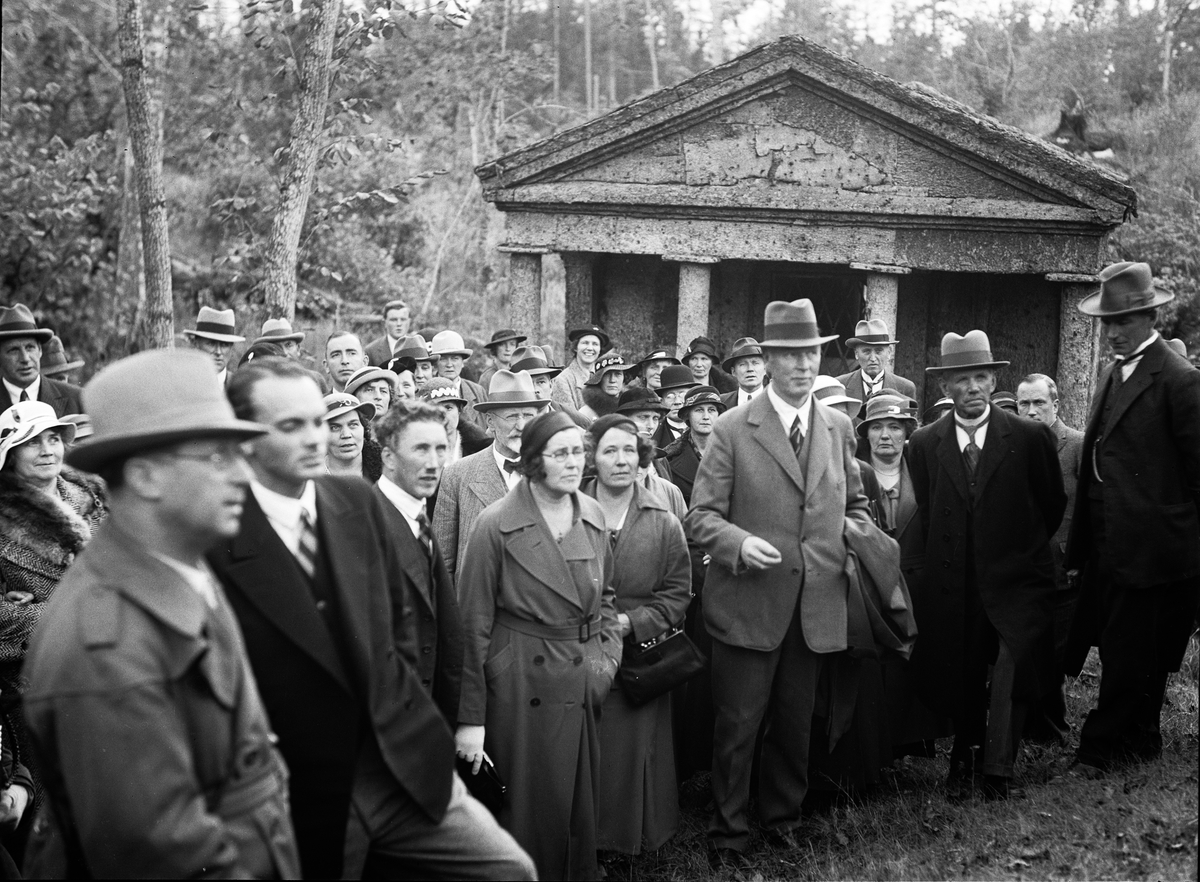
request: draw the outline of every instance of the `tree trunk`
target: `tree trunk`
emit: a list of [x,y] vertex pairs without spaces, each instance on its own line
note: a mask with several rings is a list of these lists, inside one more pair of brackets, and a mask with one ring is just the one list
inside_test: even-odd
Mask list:
[[657,52],[657,32],[654,22],[651,0],[645,0],[645,22],[647,46],[649,55],[652,85],[652,91],[659,91],[660,85]]
[[264,304],[267,314],[272,317],[294,318],[297,293],[297,268],[300,239],[315,176],[321,134],[324,124],[331,79],[331,61],[337,22],[341,7],[341,0],[320,0],[313,5],[311,27],[305,39],[298,68],[299,88],[299,106],[290,130],[288,146],[283,159],[279,201],[273,221],[265,255]]
[[[161,103],[152,101],[152,84],[147,62],[147,44],[141,0],[122,0],[118,32],[122,63],[122,78],[140,217],[146,293],[146,304],[140,337],[146,347],[172,348],[174,340],[173,306],[169,238],[162,168],[162,126]],[[160,59],[165,52],[166,15],[160,16],[162,31],[152,31],[156,43],[155,53]]]
[[584,14],[585,93],[587,116],[593,116],[595,109],[593,79],[592,23],[591,18],[591,0],[583,0]]
[[553,40],[554,50],[553,73],[553,101],[556,106],[561,105],[561,70],[562,66],[561,17],[560,3],[552,1],[553,7]]

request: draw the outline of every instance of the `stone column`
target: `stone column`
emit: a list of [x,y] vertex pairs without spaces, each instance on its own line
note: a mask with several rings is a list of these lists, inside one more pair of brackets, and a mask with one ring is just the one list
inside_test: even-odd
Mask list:
[[867,275],[864,290],[864,318],[883,320],[892,334],[896,333],[898,313],[898,286],[899,278],[897,274],[872,272]]
[[691,340],[698,336],[708,336],[708,323],[712,265],[719,261],[715,258],[693,255],[668,255],[663,259],[680,262],[677,307],[677,329],[676,340],[677,356],[682,356]]
[[[593,324],[596,306],[593,301],[593,269],[596,255],[589,252],[564,252],[560,255],[564,265],[565,277],[565,329],[548,329],[554,337],[554,344],[559,348],[555,355],[560,360],[555,363],[564,364],[570,361],[571,354],[565,334],[570,328]],[[557,337],[560,332],[563,336]]]
[[1094,394],[1100,359],[1100,324],[1099,320],[1079,312],[1077,305],[1087,295],[1094,291],[1095,283],[1068,282],[1062,285],[1060,303],[1059,352],[1055,379],[1059,389],[1059,417],[1069,426],[1082,430],[1086,423],[1092,396]]
[[508,277],[509,293],[509,309],[512,326],[532,340],[540,340],[542,332],[541,258],[546,249],[510,250],[501,246],[502,251],[509,250],[510,260]]

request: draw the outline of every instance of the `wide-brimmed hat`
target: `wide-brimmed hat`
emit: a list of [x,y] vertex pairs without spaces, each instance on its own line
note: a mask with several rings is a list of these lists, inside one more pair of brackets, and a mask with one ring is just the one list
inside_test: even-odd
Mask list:
[[631,386],[622,391],[618,399],[617,413],[630,414],[645,411],[654,411],[664,415],[671,409],[665,405],[655,392],[640,386]]
[[190,337],[199,337],[220,342],[235,343],[244,342],[246,338],[235,333],[235,315],[233,309],[218,310],[205,306],[200,308],[194,329],[184,329],[183,334]]
[[953,409],[953,400],[949,397],[944,397],[939,399],[925,411],[922,418],[923,422],[927,424],[934,421],[947,411]]
[[358,412],[362,420],[369,423],[376,417],[377,408],[373,402],[361,402],[354,396],[347,392],[335,392],[324,396],[326,411],[325,417],[327,422],[354,411]]
[[639,371],[643,370],[648,364],[658,361],[665,361],[672,365],[680,365],[681,361],[665,349],[655,349],[634,365]]
[[293,331],[291,323],[285,318],[267,319],[262,326],[260,336],[253,341],[252,345],[262,342],[281,343],[290,341],[301,342],[305,339],[305,332]]
[[897,393],[888,390],[872,395],[866,402],[862,416],[862,421],[857,428],[858,434],[866,438],[869,422],[889,419],[917,422],[916,402]]
[[345,389],[347,393],[353,394],[360,388],[366,384],[378,380],[383,380],[387,382],[394,393],[395,387],[396,373],[384,367],[368,365],[355,371],[346,382]]
[[716,388],[708,385],[703,385],[691,390],[678,410],[678,420],[686,421],[688,412],[696,406],[708,404],[715,405],[718,409],[719,413],[724,412],[727,408]]
[[527,371],[514,372],[506,370],[498,370],[491,378],[488,391],[488,400],[474,403],[474,409],[481,412],[510,407],[545,407],[551,404],[549,400],[537,398],[532,377]]
[[208,437],[251,438],[268,432],[267,426],[235,418],[209,356],[193,350],[151,350],[122,359],[101,370],[82,390],[83,410],[92,417],[94,433],[90,439],[71,448],[66,455],[67,464],[92,473],[115,459],[174,443]]
[[419,334],[406,336],[393,354],[393,359],[400,358],[405,358],[414,362],[425,361],[438,362],[439,355],[430,353],[430,347],[423,336]]
[[40,372],[46,376],[53,376],[65,373],[79,368],[86,364],[84,360],[68,361],[61,339],[57,335],[53,335],[43,347],[40,363]]
[[726,372],[732,372],[735,362],[741,359],[752,356],[762,357],[764,353],[762,347],[754,337],[743,337],[736,340],[729,355],[721,365]]
[[941,345],[941,362],[940,366],[926,367],[928,373],[936,373],[976,368],[995,368],[1008,366],[1011,362],[994,359],[991,351],[990,342],[985,332],[981,330],[971,330],[964,337],[952,332],[944,334]]
[[691,357],[698,354],[702,354],[707,356],[714,362],[719,362],[719,355],[714,342],[709,338],[704,336],[700,336],[693,339],[690,343],[688,349],[681,358],[682,364],[687,364]]
[[612,371],[619,371],[623,373],[633,370],[634,366],[627,364],[621,355],[610,352],[599,358],[595,364],[592,373],[584,383],[588,386],[599,386],[605,374]]
[[1099,273],[1100,289],[1082,300],[1078,305],[1079,311],[1087,315],[1098,317],[1113,317],[1152,309],[1174,300],[1174,293],[1158,289],[1154,286],[1151,266],[1142,262],[1120,262],[1107,267]]
[[4,465],[9,451],[33,439],[44,431],[57,428],[61,431],[65,443],[70,444],[76,436],[76,427],[73,423],[59,418],[51,405],[40,401],[24,401],[16,404],[0,413],[0,469]]
[[519,343],[527,340],[527,335],[522,334],[513,329],[502,329],[493,333],[492,338],[485,344],[484,348],[491,350],[496,346],[502,343],[513,341]]
[[852,404],[858,406],[862,406],[862,400],[848,396],[845,385],[835,378],[827,375],[818,375],[813,382],[810,392],[815,398],[830,406],[841,404]]
[[871,345],[890,345],[898,343],[897,339],[892,339],[885,322],[880,319],[868,319],[857,322],[854,336],[847,339],[846,344],[852,351],[856,346]]
[[452,330],[444,330],[434,336],[430,344],[430,354],[439,356],[451,356],[458,355],[468,359],[472,354],[474,350],[466,348],[462,335]]
[[764,313],[764,335],[758,344],[764,348],[795,348],[821,345],[836,339],[837,335],[821,335],[818,326],[814,307],[810,299],[801,299],[790,302],[776,301],[769,302]]
[[63,415],[62,420],[73,424],[75,428],[74,441],[81,441],[94,435],[94,428],[90,416],[86,414],[78,413]]
[[1015,413],[1019,410],[1016,397],[1012,392],[1004,391],[996,391],[991,394],[990,399],[990,403],[998,407],[1009,409]]
[[466,406],[468,402],[455,389],[455,384],[451,381],[440,377],[436,377],[422,383],[418,391],[418,396],[422,399],[434,404],[440,404],[448,401],[457,403],[461,408]]
[[611,338],[603,329],[596,325],[588,325],[579,327],[572,329],[568,332],[568,341],[576,344],[581,337],[590,335],[595,336],[600,340],[600,348],[602,353],[608,351],[611,347]]
[[665,367],[660,376],[660,384],[658,392],[694,387],[698,385],[689,368],[678,363]]
[[509,368],[513,372],[526,371],[533,376],[544,375],[551,377],[556,376],[563,371],[562,367],[549,364],[544,347],[537,345],[528,345],[517,349],[512,355]]
[[42,343],[48,342],[54,335],[52,330],[38,327],[30,310],[23,304],[18,303],[10,307],[0,308],[0,339],[8,339],[18,337],[28,337],[33,338]]

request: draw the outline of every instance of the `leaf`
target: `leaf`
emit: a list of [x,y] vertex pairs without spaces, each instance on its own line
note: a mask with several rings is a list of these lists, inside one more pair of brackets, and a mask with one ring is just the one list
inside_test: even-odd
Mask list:
[[840,829],[835,832],[835,837],[839,845],[845,847],[850,844],[849,838]]

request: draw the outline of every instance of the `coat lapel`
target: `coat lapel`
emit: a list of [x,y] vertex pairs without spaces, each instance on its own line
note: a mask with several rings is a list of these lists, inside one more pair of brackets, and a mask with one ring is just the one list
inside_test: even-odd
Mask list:
[[980,494],[1010,449],[1010,438],[1012,431],[1011,416],[998,407],[993,407],[988,430],[977,467],[976,482]]
[[956,432],[956,422],[953,413],[934,424],[939,441],[937,456],[957,490],[964,500],[969,499],[968,480],[962,455],[958,447]]
[[507,495],[508,488],[497,467],[490,446],[482,451],[473,474],[469,475],[467,479],[467,485],[484,507]]
[[747,405],[747,421],[753,428],[752,436],[783,469],[801,491],[805,490],[805,479],[789,440],[767,395],[761,393]]
[[[1152,385],[1154,375],[1161,371],[1164,362],[1163,353],[1158,347],[1166,347],[1160,337],[1148,347],[1128,379],[1123,382],[1111,414],[1105,426],[1106,434],[1110,432],[1137,398]],[[1113,366],[1114,371],[1118,363]]]
[[384,494],[376,486],[373,490],[384,509],[387,528],[397,547],[402,567],[409,578],[417,587],[418,593],[430,609],[434,608],[430,584],[431,574],[426,553],[413,533],[406,518]]
[[574,560],[594,556],[589,544],[587,551],[580,549],[577,543],[562,547],[552,540],[525,481],[517,489],[519,506],[513,509],[510,523],[500,528],[505,534],[505,544],[510,556],[529,574],[575,607],[584,609],[572,574],[563,552],[569,552]]
[[827,419],[823,409],[825,406],[814,400],[811,406],[808,439],[809,446],[806,465],[805,484],[807,492],[814,493],[831,462],[833,447],[832,435],[833,429],[831,422]]
[[334,588],[340,599],[342,619],[347,629],[348,644],[363,682],[369,682],[370,670],[368,655],[370,628],[369,618],[371,605],[366,593],[369,577],[367,562],[374,556],[369,543],[377,541],[375,525],[369,522],[366,510],[352,505],[338,490],[336,484],[317,480],[317,520],[321,541],[327,542],[326,549],[334,579]]

